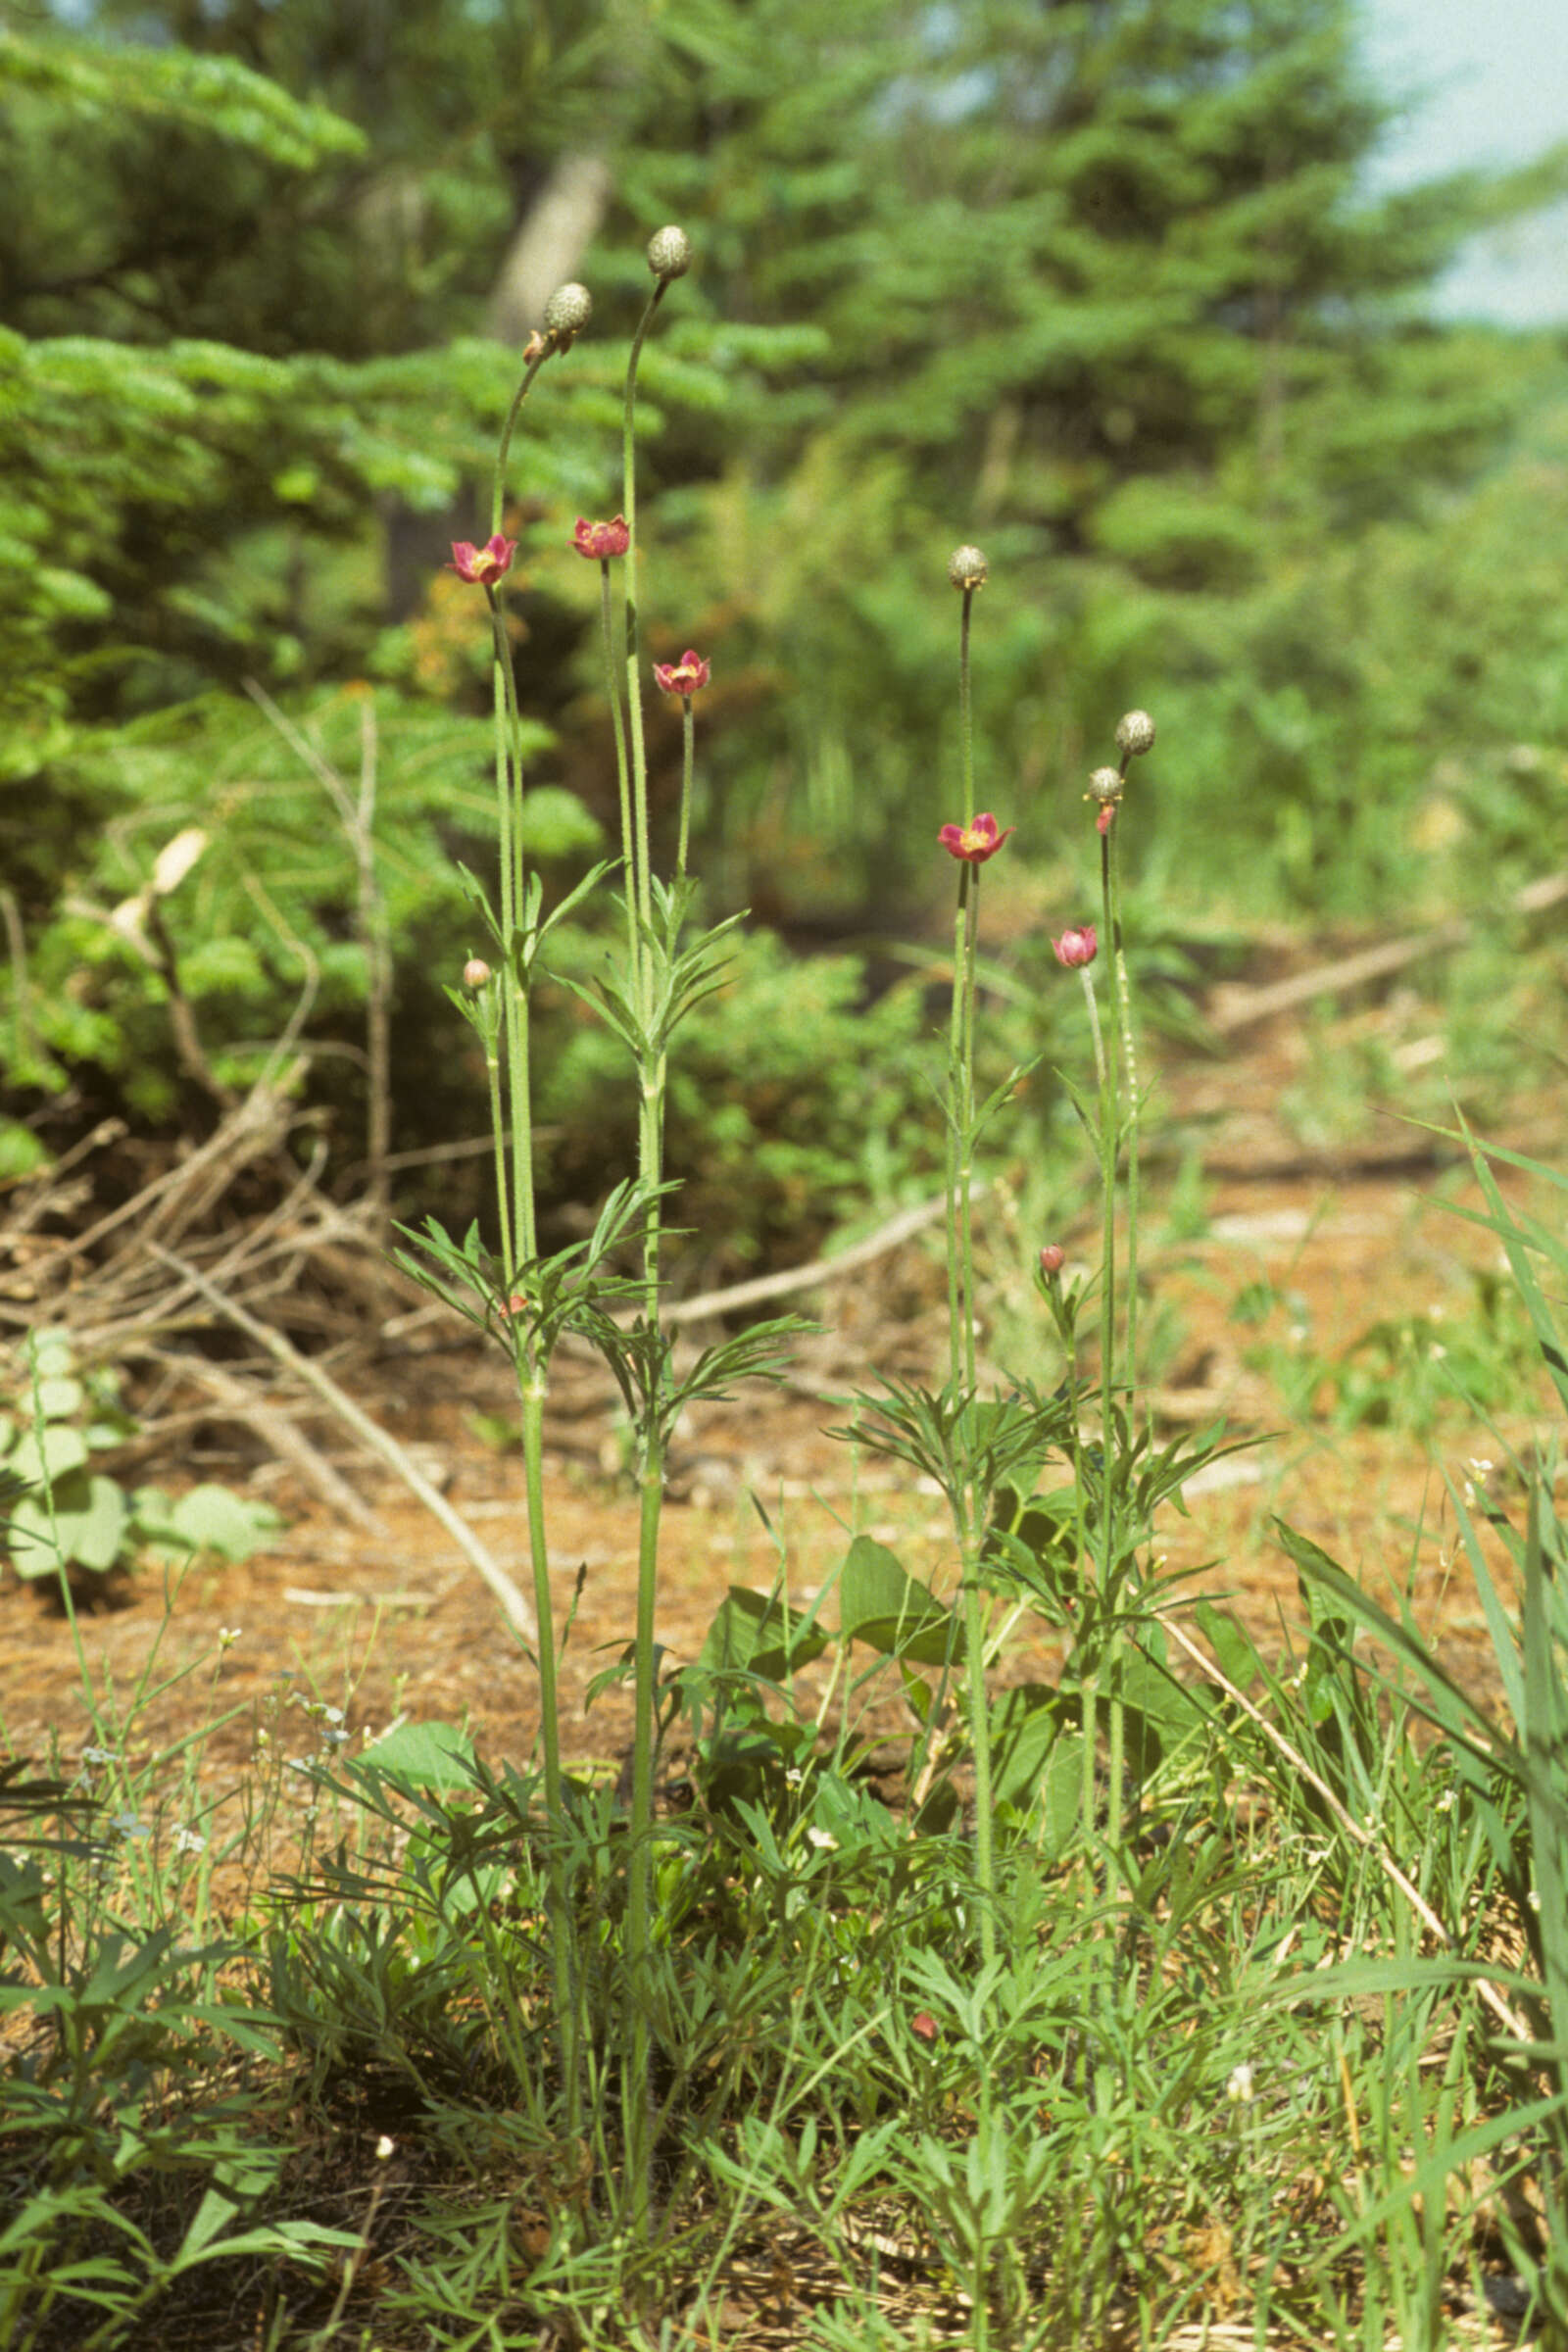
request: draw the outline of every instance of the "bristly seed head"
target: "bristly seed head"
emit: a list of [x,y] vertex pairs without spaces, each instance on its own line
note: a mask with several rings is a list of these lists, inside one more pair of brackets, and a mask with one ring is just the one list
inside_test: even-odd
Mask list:
[[984,585],[988,575],[988,563],[982,551],[971,545],[963,545],[956,549],[949,559],[948,575],[955,588],[963,591],[972,591]]
[[545,326],[561,349],[568,348],[572,338],[588,325],[592,312],[592,298],[587,288],[575,280],[557,286],[546,304],[544,318]]
[[1150,713],[1141,710],[1135,710],[1123,715],[1116,728],[1116,741],[1118,749],[1128,758],[1146,754],[1152,749],[1155,739],[1155,724]]
[[655,276],[662,281],[673,280],[685,274],[691,266],[693,252],[690,239],[682,228],[674,224],[667,224],[656,232],[650,240],[647,250],[648,266]]
[[1117,768],[1104,766],[1095,770],[1090,776],[1088,796],[1102,806],[1113,806],[1120,801],[1124,787],[1124,779]]

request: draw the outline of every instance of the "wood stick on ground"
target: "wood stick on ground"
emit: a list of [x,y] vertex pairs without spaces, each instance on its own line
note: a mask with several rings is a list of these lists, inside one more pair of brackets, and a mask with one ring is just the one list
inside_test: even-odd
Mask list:
[[509,1624],[527,1643],[536,1642],[539,1634],[533,1613],[519,1589],[437,1490],[423,1478],[399,1443],[371,1419],[316,1364],[298,1352],[281,1333],[262,1322],[212,1285],[198,1269],[155,1243],[152,1253],[187,1281],[221,1314],[308,1385],[367,1447],[388,1465],[451,1537],[495,1596]]
[[327,1506],[370,1536],[382,1532],[379,1519],[288,1416],[263,1398],[252,1395],[245,1383],[224,1368],[188,1355],[177,1364],[180,1377],[198,1381],[216,1398],[223,1414],[252,1427],[276,1456],[287,1462]]
[[[1452,1939],[1441,1919],[1376,1838],[1357,1823],[1306,1760],[1186,1634],[1168,1613],[1160,1612],[1159,1623],[1210,1682],[1237,1704],[1276,1749],[1323,1800],[1346,1835],[1371,1854],[1390,1881],[1398,1887],[1433,1936],[1443,1945],[1451,1949]],[[1512,2035],[1526,2043],[1533,2039],[1527,2023],[1486,1978],[1476,1980],[1480,1995]]]
[[[806,1265],[756,1278],[721,1290],[705,1293],[668,1305],[662,1312],[665,1323],[688,1323],[831,1282],[885,1253],[937,1220],[948,1206],[944,1195],[901,1212],[863,1240],[832,1257],[814,1259]],[[971,1189],[971,1197],[978,1200],[990,1187],[978,1182]]]
[[[1464,943],[1471,935],[1473,924],[1462,915],[1396,941],[1387,941],[1266,987],[1244,992],[1210,1015],[1209,1027],[1224,1036],[1322,996],[1341,994],[1368,981],[1389,976],[1427,956]],[[1568,873],[1539,878],[1514,894],[1507,910],[1526,914],[1545,911],[1568,897]]]

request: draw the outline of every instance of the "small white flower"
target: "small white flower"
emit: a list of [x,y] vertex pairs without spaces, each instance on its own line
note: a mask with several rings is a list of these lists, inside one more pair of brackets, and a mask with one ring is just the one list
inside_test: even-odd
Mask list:
[[1542,1900],[1539,1890],[1531,1887],[1527,1896],[1527,1902],[1532,1911],[1539,1914],[1542,1908]]
[[1472,1454],[1465,1466],[1472,1478],[1483,1479],[1494,1466],[1483,1453]]
[[303,1757],[293,1757],[286,1760],[286,1769],[308,1778],[312,1775],[314,1767],[310,1759]]
[[829,1833],[814,1826],[809,1826],[805,1833],[808,1843],[818,1850],[825,1851],[838,1850],[839,1840]]
[[147,1829],[133,1813],[123,1812],[111,1818],[110,1827],[127,1840],[143,1838],[150,1835]]
[[1446,1359],[1448,1351],[1443,1344],[1434,1341],[1428,1348],[1428,1361],[1437,1362]]
[[242,1629],[235,1627],[224,1627],[220,1629],[218,1641],[220,1651],[223,1652],[230,1648],[241,1639]]
[[175,1831],[172,1842],[175,1852],[199,1854],[206,1850],[207,1840],[204,1835],[186,1827],[181,1827]]
[[1450,1788],[1440,1793],[1435,1801],[1435,1811],[1441,1814],[1447,1814],[1454,1809],[1456,1798],[1455,1791]]
[[1226,2086],[1226,2097],[1233,2104],[1250,2104],[1254,2096],[1254,2079],[1251,2064],[1243,2061],[1230,2074]]
[[117,1761],[114,1751],[99,1746],[89,1745],[81,1751],[80,1761],[85,1765],[91,1767],[110,1764]]
[[334,1726],[326,1726],[321,1735],[323,1745],[328,1748],[340,1747],[348,1742],[350,1736],[347,1730]]
[[395,2143],[390,2135],[383,2133],[378,2138],[374,2151],[377,2161],[387,2161],[395,2152]]

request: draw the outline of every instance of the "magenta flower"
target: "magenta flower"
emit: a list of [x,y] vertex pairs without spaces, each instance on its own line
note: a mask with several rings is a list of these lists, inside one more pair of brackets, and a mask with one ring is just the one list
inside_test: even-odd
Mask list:
[[623,514],[617,514],[612,520],[592,522],[580,517],[576,521],[572,543],[577,551],[584,558],[603,560],[625,555],[631,536]]
[[1087,965],[1095,959],[1098,950],[1096,930],[1093,925],[1067,928],[1061,936],[1052,942],[1057,961],[1067,968],[1079,968]]
[[510,569],[517,542],[496,532],[481,548],[467,542],[452,543],[452,562],[445,567],[454,569],[466,583],[488,585],[501,577]]
[[963,827],[950,823],[940,829],[938,840],[954,858],[963,861],[981,863],[993,857],[1016,828],[999,829],[995,815],[984,811]]
[[654,676],[657,684],[663,693],[689,698],[708,684],[710,676],[710,664],[689,648],[676,664],[654,664]]

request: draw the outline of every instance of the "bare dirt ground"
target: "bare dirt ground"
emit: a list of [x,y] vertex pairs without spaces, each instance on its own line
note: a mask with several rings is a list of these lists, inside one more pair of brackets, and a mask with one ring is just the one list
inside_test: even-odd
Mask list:
[[[1157,1411],[1166,1430],[1224,1415],[1258,1444],[1197,1479],[1161,1530],[1164,1552],[1278,1648],[1299,1618],[1294,1572],[1269,1532],[1277,1512],[1378,1590],[1407,1585],[1456,1671],[1486,1687],[1491,1655],[1480,1611],[1454,1548],[1440,1461],[1462,1478],[1467,1457],[1497,1450],[1484,1429],[1448,1413],[1429,1448],[1406,1428],[1337,1428],[1316,1395],[1305,1418],[1283,1421],[1280,1386],[1254,1360],[1260,1334],[1232,1311],[1247,1286],[1266,1282],[1290,1303],[1267,1329],[1328,1363],[1382,1316],[1470,1313],[1477,1271],[1496,1264],[1496,1245],[1442,1205],[1473,1195],[1465,1169],[1396,1118],[1358,1119],[1344,1142],[1280,1109],[1308,1093],[1325,1033],[1283,1021],[1221,1063],[1167,1054],[1157,1100],[1164,1153],[1149,1179],[1146,1329],[1158,1335]],[[197,1564],[172,1596],[146,1572],[78,1623],[86,1669],[102,1692],[191,1670],[145,1710],[132,1731],[132,1761],[235,1709],[208,1744],[203,1769],[214,1792],[254,1750],[257,1723],[294,1690],[342,1706],[356,1741],[401,1717],[469,1725],[492,1761],[525,1759],[537,1726],[533,1673],[488,1592],[442,1528],[324,1420],[316,1434],[376,1514],[373,1534],[348,1525],[286,1483],[266,1486],[289,1522],[276,1545],[242,1566]],[[932,1370],[942,1361],[940,1284],[930,1245],[918,1241],[837,1288],[798,1301],[831,1331],[805,1348],[798,1378],[779,1393],[760,1388],[683,1428],[665,1525],[658,1634],[674,1659],[693,1657],[728,1585],[767,1589],[783,1574],[796,1602],[813,1594],[858,1528],[895,1544],[911,1571],[951,1588],[954,1555],[940,1498],[823,1434],[844,1415],[829,1400],[888,1370]],[[561,1604],[582,1583],[564,1677],[567,1745],[613,1768],[626,1741],[630,1704],[613,1690],[584,1713],[584,1689],[630,1638],[635,1586],[636,1499],[623,1475],[609,1382],[569,1364],[549,1426],[550,1545]],[[408,1447],[519,1585],[528,1585],[519,1460],[475,1434],[474,1414],[507,1412],[511,1369],[468,1338],[416,1357],[381,1357],[354,1393]],[[72,1763],[93,1737],[73,1632],[46,1591],[0,1579],[0,1714],[12,1753]],[[1420,1007],[1396,999],[1345,1016],[1341,1037],[1380,1025],[1420,1049]],[[1559,1109],[1544,1104],[1498,1139],[1549,1158],[1563,1144]],[[1058,1237],[1092,1251],[1090,1230]],[[219,1657],[220,1628],[240,1638]]]

